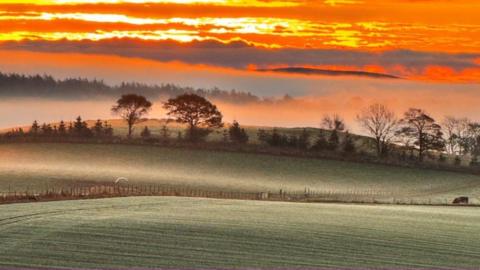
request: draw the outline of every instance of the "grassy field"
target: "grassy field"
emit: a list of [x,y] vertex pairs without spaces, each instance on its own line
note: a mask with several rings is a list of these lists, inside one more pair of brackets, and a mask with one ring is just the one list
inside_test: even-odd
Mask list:
[[363,267],[373,267],[472,268],[477,268],[480,262],[480,212],[476,208],[405,206],[372,206],[329,204],[280,203],[247,201],[201,199],[139,197],[127,198],[6,205],[0,206],[0,267],[71,267],[94,268],[147,267]]
[[302,191],[306,187],[314,191],[331,191],[335,192],[364,191],[387,192],[391,198],[429,198],[443,202],[462,195],[470,196],[475,203],[480,196],[480,176],[440,171],[404,168],[326,160],[293,158],[263,155],[166,148],[148,146],[77,144],[46,144],[0,144],[0,192],[19,190],[43,190],[47,187],[60,187],[77,183],[112,183],[119,177],[127,177],[130,184],[144,184],[153,183],[174,186],[185,186],[204,189],[231,191],[277,192],[281,189],[289,191]]

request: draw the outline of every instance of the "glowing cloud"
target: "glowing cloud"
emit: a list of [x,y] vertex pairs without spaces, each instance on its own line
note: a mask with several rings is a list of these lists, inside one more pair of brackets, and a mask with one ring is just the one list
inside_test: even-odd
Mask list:
[[276,7],[295,6],[300,4],[295,1],[283,1],[279,0],[275,1],[249,0],[37,0],[6,0],[1,3],[12,3],[31,4],[42,5],[65,4],[112,4],[133,3],[137,4],[154,3],[161,3],[184,4],[184,5],[191,4],[211,4],[215,5],[238,6],[249,6],[272,7]]

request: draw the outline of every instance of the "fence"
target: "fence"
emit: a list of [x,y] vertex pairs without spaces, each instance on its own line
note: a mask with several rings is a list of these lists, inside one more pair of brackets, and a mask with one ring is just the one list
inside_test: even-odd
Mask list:
[[[421,205],[453,205],[453,199],[436,199],[420,197],[395,197],[393,193],[370,190],[361,191],[355,190],[339,192],[340,191],[321,191],[311,190],[306,188],[302,191],[286,191],[281,189],[276,192],[240,192],[196,189],[184,187],[176,187],[157,185],[136,185],[114,184],[90,184],[92,185],[72,186],[60,188],[46,188],[41,191],[28,190],[20,192],[18,191],[0,192],[0,204],[5,203],[61,200],[136,196],[164,196],[193,197],[227,199],[250,200],[282,201],[299,202],[332,202],[355,203],[396,204]],[[478,200],[470,200],[466,205],[479,205]]]
[[42,191],[27,190],[19,192],[19,191],[0,192],[0,203],[32,201],[66,200],[71,199],[101,198],[135,196],[167,196],[190,197],[216,198],[229,199],[254,200],[266,199],[266,193],[258,192],[238,192],[212,191],[180,187],[169,187],[158,185],[113,185],[94,185],[72,186],[60,188],[47,188]]

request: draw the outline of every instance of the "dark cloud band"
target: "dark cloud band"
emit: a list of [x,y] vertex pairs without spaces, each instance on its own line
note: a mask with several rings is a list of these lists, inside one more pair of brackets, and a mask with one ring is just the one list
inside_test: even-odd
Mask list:
[[456,72],[462,72],[463,70],[480,68],[478,61],[480,54],[459,53],[422,52],[407,50],[396,50],[381,52],[365,52],[350,50],[316,49],[295,49],[291,48],[273,49],[253,46],[243,41],[237,41],[225,44],[221,42],[212,40],[184,43],[170,40],[160,41],[151,41],[127,39],[113,39],[98,41],[35,41],[5,42],[0,44],[0,49],[23,50],[40,52],[79,53],[116,55],[126,57],[135,57],[165,62],[172,61],[178,61],[191,64],[202,64],[240,69],[244,69],[253,66],[260,69],[275,67],[298,66],[335,66],[356,68],[360,70],[367,66],[378,66],[382,68],[389,74],[402,77],[410,75],[417,75],[429,67],[435,66],[448,68]]

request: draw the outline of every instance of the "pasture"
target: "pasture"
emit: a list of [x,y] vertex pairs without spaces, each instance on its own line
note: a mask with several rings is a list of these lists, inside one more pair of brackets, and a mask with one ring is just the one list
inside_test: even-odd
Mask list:
[[191,267],[202,268],[225,267],[383,267],[402,268],[411,267],[434,268],[476,268],[480,263],[480,213],[477,208],[465,207],[388,206],[376,206],[337,204],[314,204],[158,197],[135,197],[110,199],[3,205],[0,209],[0,267],[55,267],[104,268],[145,267]]
[[383,193],[385,197],[401,199],[406,198],[432,199],[441,202],[449,201],[458,196],[470,196],[477,203],[480,196],[480,176],[441,171],[406,168],[328,160],[295,158],[243,153],[238,153],[132,145],[72,144],[62,144],[36,143],[34,144],[0,144],[0,192],[45,190],[45,188],[65,187],[79,184],[112,183],[119,177],[127,177],[130,184],[158,184],[175,187],[188,187],[197,189],[248,192],[258,192],[301,191],[307,188],[313,191],[347,192],[351,191]]

